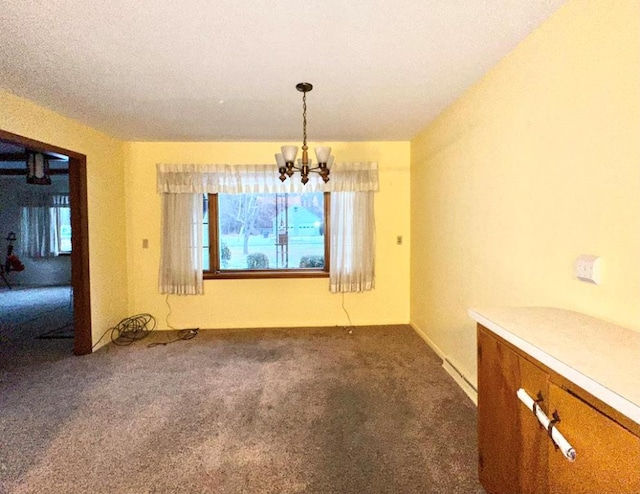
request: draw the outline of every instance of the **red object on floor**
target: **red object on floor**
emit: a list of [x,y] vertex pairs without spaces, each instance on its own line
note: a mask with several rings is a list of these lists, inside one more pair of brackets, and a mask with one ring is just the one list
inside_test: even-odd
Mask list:
[[21,262],[17,256],[12,254],[13,255],[7,256],[6,262],[8,269],[6,270],[17,271],[22,271],[26,268],[25,267]]

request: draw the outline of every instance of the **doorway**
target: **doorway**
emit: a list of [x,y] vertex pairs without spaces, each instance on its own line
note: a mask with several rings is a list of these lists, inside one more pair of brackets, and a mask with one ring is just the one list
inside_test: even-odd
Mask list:
[[72,247],[70,252],[71,264],[71,288],[73,296],[70,300],[73,312],[73,353],[77,355],[91,354],[92,346],[89,265],[88,232],[87,192],[86,156],[82,154],[15,134],[0,130],[0,142],[24,148],[35,152],[68,157],[68,174],[70,219],[72,235],[71,240]]

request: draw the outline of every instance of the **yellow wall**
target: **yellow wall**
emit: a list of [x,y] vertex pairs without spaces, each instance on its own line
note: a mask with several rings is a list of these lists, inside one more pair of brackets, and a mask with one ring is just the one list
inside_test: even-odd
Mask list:
[[[571,0],[411,142],[411,323],[466,375],[475,381],[475,326],[467,314],[469,307],[495,306],[548,305],[576,310],[638,330],[640,326],[640,2],[636,0]],[[576,280],[573,265],[580,253],[602,256],[602,283],[598,286]]]
[[[157,286],[160,249],[160,198],[156,191],[156,163],[218,163],[222,164],[271,163],[274,153],[282,143],[148,143],[139,142],[125,144],[129,283],[129,313],[149,312],[157,318],[160,328],[167,328],[165,296],[159,294]],[[372,292],[345,295],[344,303],[354,325],[407,323],[409,319],[409,188],[410,142],[370,142],[366,143],[329,143],[338,161],[375,161],[379,163],[380,190],[375,199],[377,244],[376,273],[376,289]],[[172,311],[167,324],[177,328],[197,327],[206,328],[278,327],[348,325],[348,320],[342,308],[342,296],[328,293],[328,279],[206,280],[204,296],[169,296]],[[396,235],[405,236],[405,245],[396,245]],[[142,249],[142,239],[149,239],[149,249]]]
[[14,95],[0,90],[0,129],[83,154],[87,155],[88,207],[92,328],[94,341],[107,329],[126,316],[127,300],[123,293],[127,285],[124,192],[123,143],[106,135]]

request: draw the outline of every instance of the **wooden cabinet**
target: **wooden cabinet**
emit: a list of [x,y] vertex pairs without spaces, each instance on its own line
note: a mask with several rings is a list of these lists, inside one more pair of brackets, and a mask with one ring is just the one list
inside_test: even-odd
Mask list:
[[[640,426],[624,417],[583,390],[482,326],[478,324],[478,412],[479,468],[480,480],[488,494],[561,493],[640,494]],[[521,387],[536,401],[547,416],[559,415],[558,429],[575,449],[577,454],[574,462],[568,461],[555,446],[532,412],[517,398],[516,393]]]

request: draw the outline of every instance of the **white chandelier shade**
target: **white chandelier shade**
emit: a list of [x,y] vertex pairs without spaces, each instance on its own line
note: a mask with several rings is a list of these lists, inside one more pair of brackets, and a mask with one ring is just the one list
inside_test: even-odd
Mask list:
[[[298,149],[297,146],[282,146],[281,151],[283,152],[275,154],[276,161],[279,168],[286,167],[287,163],[295,163]],[[334,157],[331,153],[331,147],[323,147],[315,147],[314,149],[317,161],[319,164],[318,169],[324,163],[329,170],[334,162]],[[297,163],[298,167],[302,166],[303,162],[301,158],[297,158]],[[312,167],[313,160],[308,160],[308,166]]]

